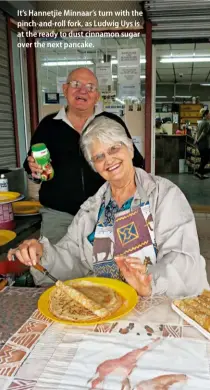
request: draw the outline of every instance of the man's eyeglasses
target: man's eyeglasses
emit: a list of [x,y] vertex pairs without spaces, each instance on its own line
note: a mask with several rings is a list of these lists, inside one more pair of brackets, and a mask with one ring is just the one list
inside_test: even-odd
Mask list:
[[119,143],[117,144],[116,144],[107,149],[107,152],[105,153],[101,153],[96,155],[91,158],[91,162],[96,163],[103,162],[106,158],[106,154],[111,155],[115,155],[122,149],[123,143]]
[[69,84],[72,88],[79,89],[83,86],[84,87],[85,87],[88,92],[95,92],[97,90],[97,86],[91,83],[84,84],[79,81],[75,80],[73,80],[66,83]]

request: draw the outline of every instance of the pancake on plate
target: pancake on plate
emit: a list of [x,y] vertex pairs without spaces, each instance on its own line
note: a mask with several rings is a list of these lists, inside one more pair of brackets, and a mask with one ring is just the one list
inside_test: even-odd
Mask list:
[[76,322],[84,322],[88,321],[99,320],[108,316],[117,311],[121,307],[123,300],[121,296],[117,292],[110,288],[99,284],[87,281],[77,281],[71,282],[67,285],[59,281],[58,281],[55,288],[51,291],[49,299],[49,310],[58,318]]

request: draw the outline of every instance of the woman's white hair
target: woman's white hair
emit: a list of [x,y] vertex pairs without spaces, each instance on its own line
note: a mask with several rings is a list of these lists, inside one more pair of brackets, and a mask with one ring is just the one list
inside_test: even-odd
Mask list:
[[123,126],[114,120],[109,118],[105,116],[100,116],[92,120],[83,132],[80,139],[80,145],[83,152],[85,158],[90,164],[92,166],[90,149],[95,140],[99,140],[101,143],[108,144],[114,144],[122,142],[126,146],[133,152],[133,143],[131,139],[127,135]]

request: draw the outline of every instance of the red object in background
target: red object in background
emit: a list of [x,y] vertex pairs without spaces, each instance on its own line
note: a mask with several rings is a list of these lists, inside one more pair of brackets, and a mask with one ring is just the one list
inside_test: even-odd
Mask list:
[[12,203],[6,203],[4,204],[0,204],[0,229],[11,230],[13,230],[14,229],[16,225],[13,212]]
[[176,135],[186,135],[187,134],[187,130],[185,129],[181,130],[177,129],[179,130],[176,130]]
[[25,270],[29,268],[27,267],[18,261],[20,260],[16,260],[12,262],[6,259],[0,262],[0,275],[13,274],[19,274],[25,271]]

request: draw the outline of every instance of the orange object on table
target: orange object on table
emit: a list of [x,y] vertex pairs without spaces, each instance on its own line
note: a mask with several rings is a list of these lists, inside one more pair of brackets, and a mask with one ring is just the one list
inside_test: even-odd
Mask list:
[[1,280],[0,283],[0,291],[4,289],[4,288],[7,284],[8,283],[7,279],[3,279],[5,280]]

